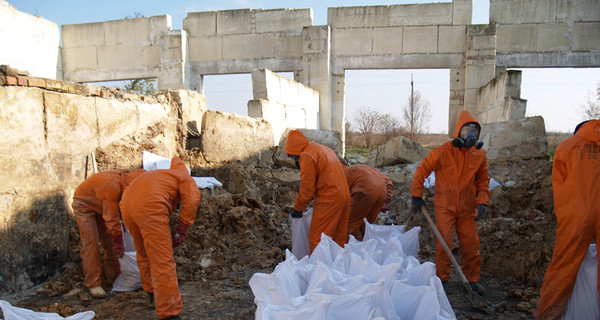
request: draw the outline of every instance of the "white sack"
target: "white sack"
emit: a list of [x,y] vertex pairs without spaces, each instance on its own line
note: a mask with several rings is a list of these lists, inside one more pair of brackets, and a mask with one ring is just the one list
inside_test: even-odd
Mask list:
[[12,306],[10,303],[4,300],[0,300],[0,307],[2,310],[4,316],[4,320],[57,320],[61,319],[76,320],[90,320],[94,318],[96,312],[90,311],[81,312],[70,316],[65,318],[56,313],[36,312],[26,309]]
[[[171,160],[147,151],[143,151],[143,169],[147,170],[168,169],[170,168]],[[193,177],[196,183],[199,188],[208,188],[214,190],[214,186],[222,187],[222,183],[213,177]],[[187,170],[191,175],[191,170],[186,165]]]
[[112,287],[111,292],[122,292],[133,291],[143,287],[140,278],[140,274],[139,269],[137,265],[136,258],[136,252],[134,251],[132,252],[125,252],[123,257],[119,258],[120,269],[121,273],[115,280]]
[[564,320],[590,319],[600,319],[600,296],[597,288],[598,284],[598,257],[596,244],[591,244],[583,260],[578,272],[573,292],[568,302],[567,308],[563,317]]
[[[435,171],[433,171],[424,181],[423,185],[424,187],[429,189],[431,193],[435,193]],[[497,187],[502,185],[493,178],[490,178],[489,187],[489,191],[492,191]]]
[[292,252],[299,260],[310,253],[310,249],[308,237],[309,232],[312,218],[313,207],[304,212],[302,218],[291,218],[291,214],[289,217],[291,220],[292,248]]

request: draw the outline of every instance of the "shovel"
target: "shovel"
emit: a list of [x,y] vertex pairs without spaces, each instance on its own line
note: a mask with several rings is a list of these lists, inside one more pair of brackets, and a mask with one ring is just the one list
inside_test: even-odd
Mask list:
[[455,259],[446,243],[442,237],[437,227],[430,216],[428,212],[424,206],[422,206],[422,211],[429,224],[435,233],[441,244],[451,261],[459,275],[460,275],[461,281],[466,289],[468,294],[468,298],[472,306],[475,308],[489,313],[490,311],[489,307],[486,301],[472,289],[467,280],[459,265]]

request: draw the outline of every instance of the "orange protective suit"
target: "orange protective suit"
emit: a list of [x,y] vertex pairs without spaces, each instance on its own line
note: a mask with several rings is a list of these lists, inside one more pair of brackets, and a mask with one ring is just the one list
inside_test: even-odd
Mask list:
[[370,223],[374,223],[385,202],[390,202],[393,192],[393,183],[389,178],[375,169],[363,164],[356,165],[345,167],[344,171],[350,191],[351,201],[351,207],[348,225],[348,233],[353,235],[357,240],[362,241],[365,230],[364,217]]
[[[600,241],[600,120],[591,120],[581,126],[574,136],[562,142],[558,147],[554,157],[552,179],[554,198],[554,207],[557,219],[556,237],[552,260],[545,274],[535,314],[535,319],[560,319],[565,311],[574,287],[576,278],[581,264],[592,240]],[[600,291],[600,283],[596,286]]]
[[313,205],[313,212],[309,234],[309,244],[311,254],[320,241],[321,235],[323,233],[329,236],[338,244],[343,247],[348,239],[348,220],[350,209],[350,195],[348,185],[344,173],[343,166],[332,149],[318,143],[309,141],[299,130],[291,130],[288,136],[285,148],[286,154],[299,156],[300,174],[301,181],[300,190],[295,202],[294,209],[301,212],[305,209],[309,201],[314,198]]
[[[461,254],[462,270],[469,282],[478,282],[480,278],[481,257],[479,251],[479,239],[476,218],[476,205],[481,204],[488,205],[490,199],[488,170],[485,150],[481,149],[463,147],[459,148],[453,146],[450,140],[430,152],[417,169],[413,179],[411,195],[415,197],[422,197],[423,182],[434,170],[436,175],[435,186],[435,214],[437,226],[444,240],[451,250],[453,245],[453,229],[456,228]],[[436,238],[435,259],[437,276],[443,281],[450,280],[450,260],[440,243]],[[454,137],[459,137],[460,128],[471,121],[479,124],[473,115],[467,111],[461,111],[456,126]]]
[[174,157],[171,161],[170,169],[151,170],[137,179],[124,191],[120,205],[125,225],[131,233],[137,253],[136,258],[140,273],[143,290],[154,294],[155,306],[155,311],[159,318],[164,318],[179,315],[182,309],[182,301],[178,286],[175,259],[174,261],[171,233],[169,223],[169,217],[176,209],[179,203],[182,202],[179,214],[179,221],[189,226],[194,223],[201,196],[197,185],[194,180],[189,174],[185,165],[180,158]]
[[[97,173],[91,176],[78,186],[75,192],[72,205],[75,217],[78,224],[81,241],[81,254],[84,277],[84,286],[89,287],[102,286],[101,269],[108,281],[112,282],[120,273],[118,258],[113,248],[111,235],[122,235],[120,219],[119,203],[123,191],[133,180],[147,170],[141,169],[132,171],[116,169]],[[100,250],[98,244],[98,239],[100,240],[104,249],[104,262],[102,264]]]

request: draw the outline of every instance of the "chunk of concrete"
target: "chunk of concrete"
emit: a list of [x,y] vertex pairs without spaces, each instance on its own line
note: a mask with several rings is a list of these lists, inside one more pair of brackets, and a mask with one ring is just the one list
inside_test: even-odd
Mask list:
[[265,165],[269,163],[273,141],[273,136],[270,123],[262,119],[257,119],[219,111],[207,110],[202,119],[201,148],[206,161],[215,162],[240,161]]
[[412,163],[420,161],[426,157],[429,153],[429,150],[421,145],[403,136],[399,136],[386,142],[385,144],[378,146],[370,151],[367,164],[374,167],[391,166],[395,165]]
[[517,161],[526,159],[541,158],[548,158],[548,144],[546,138],[544,119],[540,116],[536,116],[503,122],[490,123],[482,125],[482,133],[480,138],[484,143],[484,148],[487,152],[488,162],[493,163],[507,161]]
[[[332,149],[341,160],[343,157],[341,135],[336,131],[312,129],[299,129],[309,141],[313,141],[326,146]],[[273,162],[280,167],[286,167],[295,168],[294,161],[288,157],[284,152],[288,134],[292,129],[288,129],[282,134],[282,138],[276,151],[273,155]]]

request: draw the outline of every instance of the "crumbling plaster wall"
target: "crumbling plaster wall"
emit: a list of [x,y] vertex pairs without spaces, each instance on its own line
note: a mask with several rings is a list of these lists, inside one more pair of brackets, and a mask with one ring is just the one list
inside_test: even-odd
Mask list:
[[274,144],[278,145],[282,135],[287,128],[317,129],[319,118],[319,92],[304,85],[298,82],[276,74],[267,69],[257,69],[252,71],[253,100],[248,101],[248,116],[256,118],[261,118],[270,122],[272,127]]
[[202,122],[201,117],[206,108],[202,99],[194,100],[195,92],[187,95],[185,91],[169,91],[155,98],[124,93],[117,91],[112,92],[105,88],[23,76],[17,78],[5,76],[6,83],[0,83],[0,121],[2,128],[0,132],[0,200],[0,291],[22,289],[41,282],[56,272],[66,262],[70,225],[73,221],[70,205],[74,189],[88,176],[92,174],[91,158],[86,158],[94,151],[117,143],[124,137],[133,135],[159,123],[162,130],[152,138],[152,143],[162,156],[168,157],[176,154],[178,150],[178,127],[185,121]]

